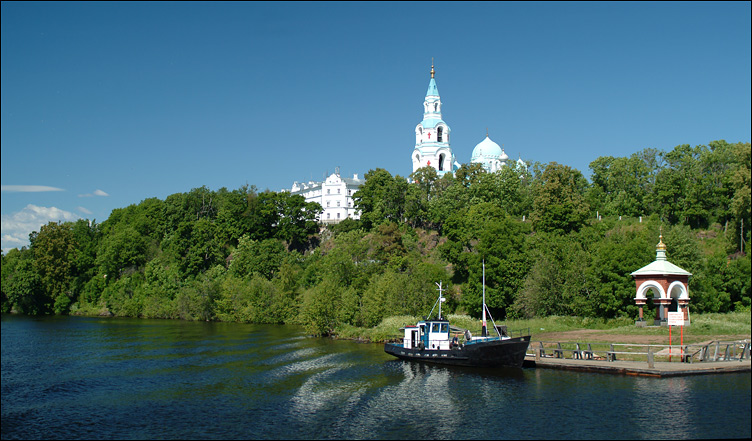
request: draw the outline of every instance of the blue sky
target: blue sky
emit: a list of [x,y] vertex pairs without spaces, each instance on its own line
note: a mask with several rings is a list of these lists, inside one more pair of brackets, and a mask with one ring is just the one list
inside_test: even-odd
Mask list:
[[344,176],[380,167],[396,175],[410,175],[415,126],[420,122],[433,57],[444,119],[452,131],[452,150],[460,163],[468,163],[474,146],[488,134],[514,159],[568,164],[589,176],[588,164],[601,155],[626,156],[649,147],[667,151],[680,144],[698,145],[722,138],[729,142],[750,142],[750,2],[587,3],[431,3],[297,3],[1,2],[1,116],[2,250],[28,245],[28,234],[50,221],[84,218],[104,222],[114,209],[199,187],[236,189],[246,184],[279,192],[296,181],[319,180],[339,167]]

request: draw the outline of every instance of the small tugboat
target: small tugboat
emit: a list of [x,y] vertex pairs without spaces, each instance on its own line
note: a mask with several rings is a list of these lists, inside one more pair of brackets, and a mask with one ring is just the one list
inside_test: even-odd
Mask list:
[[[497,326],[490,317],[497,335],[488,335],[486,324],[486,312],[490,318],[485,301],[485,283],[483,293],[483,309],[481,336],[472,336],[469,330],[451,327],[449,321],[441,315],[441,304],[446,300],[442,295],[442,284],[437,282],[439,297],[427,318],[413,326],[404,326],[404,338],[401,344],[385,343],[384,351],[401,359],[461,366],[486,367],[521,367],[530,341],[530,333],[514,337],[509,336],[505,326]],[[434,319],[430,318],[438,303],[438,316]],[[461,333],[462,339],[458,338]]]

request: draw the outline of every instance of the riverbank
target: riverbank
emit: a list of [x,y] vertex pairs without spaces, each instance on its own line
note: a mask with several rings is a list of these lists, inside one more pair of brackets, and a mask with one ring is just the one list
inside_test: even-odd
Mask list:
[[[510,320],[497,323],[511,330],[529,332],[533,341],[569,342],[655,344],[668,344],[669,336],[669,328],[664,326],[636,327],[632,319],[621,318],[608,319],[550,316],[552,317],[518,320]],[[688,344],[718,340],[725,341],[752,340],[752,322],[749,309],[735,312],[725,313],[692,314],[692,324],[683,330],[683,343]],[[380,324],[372,328],[363,328],[347,325],[338,326],[330,337],[361,342],[383,343],[389,341],[397,341],[401,336],[400,328],[409,325],[413,325],[422,318],[407,315],[386,317]],[[453,326],[468,329],[475,334],[480,333],[480,321],[463,314],[449,314],[448,317]],[[100,309],[95,311],[80,311],[70,314],[87,317],[114,317],[109,311]],[[682,330],[674,327],[671,334],[673,344],[678,344],[682,336]]]
[[[544,318],[513,320],[495,323],[499,325],[505,325],[509,330],[529,332],[532,340],[542,341],[608,343],[661,344],[669,344],[669,329],[665,326],[636,327],[632,319],[621,318],[613,319],[604,319],[552,316]],[[714,340],[730,341],[752,339],[752,323],[749,310],[726,313],[693,314],[691,325],[683,328],[683,340],[684,344],[699,343]],[[361,328],[350,326],[340,326],[335,331],[336,338],[382,343],[388,341],[395,341],[401,337],[400,328],[407,325],[413,325],[421,318],[410,316],[395,316],[386,318],[374,328]],[[474,334],[479,334],[481,326],[479,321],[463,314],[449,314],[448,318],[452,325],[469,330]],[[672,343],[679,343],[682,336],[682,330],[674,326],[671,331]]]

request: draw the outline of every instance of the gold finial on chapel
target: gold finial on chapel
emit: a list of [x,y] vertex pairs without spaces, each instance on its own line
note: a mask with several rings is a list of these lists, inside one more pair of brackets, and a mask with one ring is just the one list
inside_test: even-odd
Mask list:
[[657,245],[657,249],[662,250],[666,250],[666,246],[662,241],[662,225],[660,228],[659,238],[659,242]]

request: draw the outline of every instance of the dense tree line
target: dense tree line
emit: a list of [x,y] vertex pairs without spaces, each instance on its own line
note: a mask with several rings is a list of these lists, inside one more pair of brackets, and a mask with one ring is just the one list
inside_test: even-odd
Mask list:
[[259,192],[253,187],[214,191],[203,187],[117,209],[102,224],[86,221],[49,223],[30,235],[30,246],[2,255],[2,310],[28,314],[88,314],[269,323],[301,323],[313,334],[329,334],[342,325],[373,327],[388,315],[425,315],[437,297],[434,283],[442,280],[449,290],[448,309],[480,315],[484,261],[487,302],[496,318],[559,315],[598,317],[636,316],[635,285],[629,273],[653,261],[660,230],[667,245],[669,260],[694,274],[690,282],[691,308],[698,312],[721,312],[750,307],[750,258],[746,247],[750,236],[750,144],[715,141],[706,146],[681,145],[666,153],[650,148],[626,157],[601,157],[590,163],[590,182],[578,170],[556,163],[506,167],[489,174],[476,164],[464,165],[453,175],[438,176],[433,168],[421,168],[408,179],[378,168],[367,173],[365,185],[353,196],[362,216],[324,229],[314,221],[322,208],[288,192]]

